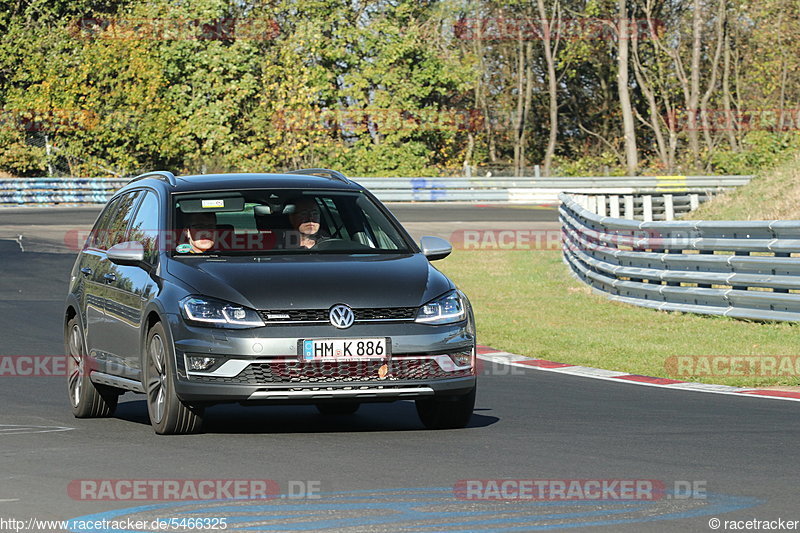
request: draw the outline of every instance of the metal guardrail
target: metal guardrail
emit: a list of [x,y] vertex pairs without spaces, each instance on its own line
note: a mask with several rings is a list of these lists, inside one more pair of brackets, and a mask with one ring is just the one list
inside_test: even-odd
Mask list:
[[[604,191],[620,194],[631,194],[643,189],[659,192],[678,192],[701,189],[710,193],[746,184],[753,176],[661,176],[657,177],[620,177],[488,178],[351,178],[374,192],[381,201],[412,202],[447,201],[558,204],[558,193],[568,190],[578,193]],[[63,178],[22,178],[0,180],[0,205],[11,206],[58,204],[91,204],[104,203],[113,192],[126,183],[128,179],[88,178],[83,179]]]
[[127,183],[129,179],[87,178],[82,179],[66,178],[21,178],[17,179],[0,179],[0,206],[15,206],[61,204],[71,205],[82,204],[104,204],[113,193]]
[[564,261],[576,277],[612,300],[667,311],[689,312],[765,321],[800,321],[800,257],[791,255],[800,253],[800,221],[693,221],[647,222],[601,216],[581,207],[570,195],[562,194],[559,211],[563,235],[562,249]]
[[680,217],[692,211],[713,197],[718,190],[691,189],[684,192],[675,193],[650,190],[637,190],[627,194],[621,194],[613,190],[595,191],[591,193],[573,194],[569,191],[564,191],[571,195],[574,201],[589,211],[599,215],[633,220],[650,221],[670,221]]
[[470,201],[520,203],[558,204],[558,194],[565,191],[584,192],[610,191],[620,194],[633,194],[640,190],[667,191],[677,192],[700,189],[711,192],[725,190],[748,183],[753,176],[660,176],[656,177],[563,177],[541,178],[522,177],[516,178],[351,178],[372,191],[383,201]]

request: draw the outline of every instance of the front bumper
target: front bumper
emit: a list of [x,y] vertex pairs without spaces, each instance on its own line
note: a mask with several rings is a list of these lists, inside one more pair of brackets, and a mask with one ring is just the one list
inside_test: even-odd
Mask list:
[[[467,331],[466,322],[442,327],[412,323],[397,323],[356,325],[346,330],[339,330],[328,325],[274,326],[244,330],[226,330],[187,326],[180,317],[173,315],[170,320],[176,355],[176,394],[187,403],[318,403],[324,401],[349,401],[372,402],[422,398],[440,395],[454,396],[469,393],[475,386],[475,338]],[[301,339],[340,338],[370,338],[385,337],[391,339],[388,358],[339,361],[303,361],[298,354],[298,344]],[[219,360],[206,372],[187,371],[185,355],[211,355]],[[456,353],[460,358],[450,357]]]

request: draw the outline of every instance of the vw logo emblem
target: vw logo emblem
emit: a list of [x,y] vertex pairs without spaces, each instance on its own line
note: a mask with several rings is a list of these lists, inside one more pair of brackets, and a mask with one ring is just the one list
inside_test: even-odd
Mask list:
[[340,305],[336,305],[331,308],[329,314],[329,320],[334,327],[341,329],[349,328],[354,322],[354,314],[352,310],[349,306],[341,304]]

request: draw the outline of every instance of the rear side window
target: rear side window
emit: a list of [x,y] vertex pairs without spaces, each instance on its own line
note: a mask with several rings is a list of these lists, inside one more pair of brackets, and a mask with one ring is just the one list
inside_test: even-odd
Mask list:
[[116,211],[111,219],[107,232],[108,238],[105,249],[107,249],[126,240],[127,231],[131,221],[136,211],[137,203],[142,193],[139,191],[135,191],[122,196],[120,200]]
[[90,246],[102,250],[107,250],[114,245],[124,241],[128,226],[133,215],[140,195],[140,191],[134,191],[114,199],[108,206],[98,221],[90,239]]
[[132,223],[126,240],[131,241],[139,242],[143,244],[145,252],[145,261],[151,264],[155,264],[158,253],[159,221],[159,206],[158,199],[155,193],[147,191],[140,204]]
[[89,239],[87,245],[92,248],[103,249],[107,249],[107,229],[111,219],[119,203],[120,198],[119,197],[112,200],[106,207],[98,219],[92,231]]

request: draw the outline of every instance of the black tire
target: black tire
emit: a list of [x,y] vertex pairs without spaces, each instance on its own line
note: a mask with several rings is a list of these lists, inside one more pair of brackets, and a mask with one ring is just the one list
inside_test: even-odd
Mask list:
[[460,396],[447,396],[416,400],[416,406],[418,414],[424,426],[428,429],[452,429],[463,428],[468,424],[473,413],[476,395],[476,387],[468,393]]
[[65,332],[65,349],[67,361],[67,389],[73,414],[77,418],[100,418],[109,417],[113,415],[117,407],[120,391],[110,387],[95,384],[90,380],[91,365],[87,356],[83,333],[76,317],[68,321]]
[[149,418],[154,429],[157,434],[165,435],[197,433],[202,429],[203,408],[184,404],[177,396],[174,385],[175,381],[174,358],[172,349],[162,325],[157,322],[148,333],[143,362],[145,392]]
[[347,415],[355,413],[360,408],[360,403],[356,402],[344,402],[340,403],[323,403],[315,404],[320,413],[324,415]]

